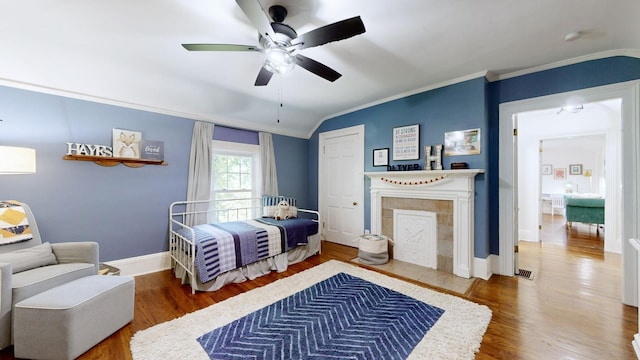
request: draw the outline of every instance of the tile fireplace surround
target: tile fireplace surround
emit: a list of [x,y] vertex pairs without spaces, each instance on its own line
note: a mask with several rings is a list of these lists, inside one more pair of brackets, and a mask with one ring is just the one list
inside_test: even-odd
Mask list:
[[[476,174],[485,172],[481,169],[466,169],[462,170],[405,171],[377,172],[368,172],[364,174],[371,179],[370,193],[371,197],[371,233],[383,234],[383,198],[438,200],[444,200],[451,201],[453,211],[451,232],[453,245],[452,258],[452,271],[455,275],[466,278],[473,277],[474,239],[474,183]],[[403,201],[393,201],[392,203],[403,203]],[[394,234],[384,234],[392,237]],[[439,263],[438,268],[443,267]],[[384,200],[385,204],[390,202]],[[445,267],[450,269],[450,265]]]

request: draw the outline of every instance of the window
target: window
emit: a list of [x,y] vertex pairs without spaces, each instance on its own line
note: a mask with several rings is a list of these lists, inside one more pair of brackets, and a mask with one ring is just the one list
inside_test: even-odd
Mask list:
[[213,169],[211,189],[211,196],[213,200],[210,210],[210,222],[223,222],[249,219],[255,217],[261,204],[255,200],[261,195],[260,182],[259,146],[221,141],[213,141]]

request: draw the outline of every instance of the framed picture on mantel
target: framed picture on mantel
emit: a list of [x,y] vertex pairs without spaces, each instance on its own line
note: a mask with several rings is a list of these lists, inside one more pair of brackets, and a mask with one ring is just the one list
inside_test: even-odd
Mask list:
[[380,148],[378,149],[374,149],[373,152],[373,166],[388,166],[389,164],[389,148]]
[[393,160],[414,160],[419,159],[419,124],[414,125],[399,127],[393,129]]

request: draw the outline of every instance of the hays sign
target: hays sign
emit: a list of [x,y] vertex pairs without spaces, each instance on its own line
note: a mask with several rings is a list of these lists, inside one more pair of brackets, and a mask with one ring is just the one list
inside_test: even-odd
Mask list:
[[99,145],[82,144],[74,143],[67,143],[67,151],[66,155],[83,155],[90,156],[109,157],[113,157],[113,151],[111,146]]

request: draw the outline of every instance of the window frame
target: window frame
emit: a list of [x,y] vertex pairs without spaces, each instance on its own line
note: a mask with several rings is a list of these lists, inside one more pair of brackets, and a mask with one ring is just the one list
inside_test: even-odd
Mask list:
[[[251,157],[252,161],[251,172],[252,185],[251,192],[251,204],[253,211],[246,218],[254,218],[259,216],[259,204],[253,199],[259,199],[262,194],[260,145],[233,142],[216,140],[212,140],[212,161],[215,161],[215,157],[219,155],[236,156]],[[211,200],[209,208],[209,222],[213,223],[217,222],[216,215],[216,194],[223,192],[215,190],[215,171],[214,164],[212,164],[212,175],[210,187],[211,191]]]

